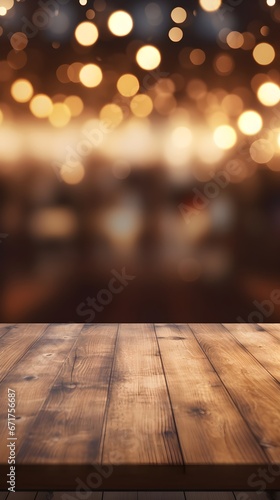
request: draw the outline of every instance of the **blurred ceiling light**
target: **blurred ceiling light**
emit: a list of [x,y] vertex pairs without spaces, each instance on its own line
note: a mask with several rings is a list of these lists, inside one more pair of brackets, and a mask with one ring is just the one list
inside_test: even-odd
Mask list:
[[171,28],[168,35],[171,41],[176,42],[178,42],[182,40],[183,36],[183,32],[181,28],[177,27],[172,27],[174,28]]
[[226,125],[222,125],[218,127],[217,127],[215,131],[214,132],[214,140],[216,144],[220,149],[225,150],[231,149],[236,143],[237,139],[237,135],[235,131],[232,126]]
[[238,116],[242,113],[244,105],[242,99],[237,95],[233,94],[229,94],[223,98],[222,102],[222,106],[225,112],[227,113],[231,116]]
[[32,98],[33,94],[33,87],[31,83],[27,80],[25,79],[18,79],[12,84],[11,89],[11,94],[15,101],[16,101],[20,103],[25,103],[29,101]]
[[275,57],[275,51],[271,44],[265,43],[260,43],[254,48],[253,52],[253,56],[256,62],[260,65],[267,65],[271,64]]
[[219,9],[222,3],[222,0],[199,0],[199,3],[202,9],[208,12],[213,12]]
[[80,82],[86,87],[89,88],[93,88],[98,86],[101,82],[103,78],[103,75],[101,70],[100,67],[94,64],[85,64],[81,69],[79,73]]
[[171,15],[172,20],[176,23],[179,24],[183,23],[187,18],[187,13],[185,9],[181,7],[177,7],[172,10]]
[[124,203],[124,206],[117,206],[110,209],[102,216],[100,222],[102,230],[113,243],[118,246],[131,246],[137,238],[142,227],[142,215],[139,207],[130,203],[127,207]]
[[222,159],[223,153],[221,149],[217,147],[216,143],[214,141],[213,137],[209,133],[205,133],[198,138],[197,149],[197,155],[201,160],[205,164],[213,166]]
[[[5,9],[7,14],[7,11],[11,9],[14,5],[14,0],[0,0],[0,9]],[[6,14],[1,14],[4,15]]]
[[189,147],[191,143],[193,138],[192,133],[187,127],[181,126],[182,127],[178,127],[172,132],[171,139],[174,146],[179,149],[184,149]]
[[53,103],[53,108],[51,113],[48,118],[50,122],[53,126],[57,128],[61,128],[67,125],[69,122],[71,118],[71,113],[67,105],[63,103],[55,103],[54,105]]
[[133,20],[130,14],[127,12],[121,10],[113,13],[110,17],[108,21],[108,26],[112,34],[116,36],[121,37],[125,36],[129,34],[133,28]]
[[47,118],[52,112],[53,108],[53,104],[51,100],[47,95],[43,94],[36,94],[32,99],[30,103],[30,109],[33,115],[38,118]]
[[137,77],[131,74],[123,74],[119,79],[117,83],[117,88],[120,94],[126,97],[131,97],[135,95],[138,91],[140,87]]
[[30,230],[32,235],[38,238],[63,238],[71,236],[76,233],[77,225],[77,221],[75,213],[68,209],[64,208],[48,208],[39,210],[33,215],[30,221]]
[[266,106],[274,106],[278,104],[280,100],[280,89],[278,85],[274,83],[270,82],[266,82],[261,85],[258,90],[257,95],[258,98],[261,103]]
[[238,120],[238,126],[241,132],[244,134],[249,136],[257,134],[261,129],[263,125],[263,121],[261,116],[260,115],[260,114],[253,110],[247,110],[241,114]]
[[73,185],[79,184],[83,179],[85,175],[85,171],[84,167],[80,162],[73,167],[69,168],[71,167],[68,165],[64,165],[60,170],[60,175],[62,179],[66,184]]
[[267,5],[270,6],[274,6],[276,4],[276,0],[266,0]]
[[80,115],[82,112],[84,108],[84,105],[82,100],[79,96],[73,95],[65,98],[64,102],[69,109],[72,117],[76,117]]
[[25,49],[28,43],[28,39],[25,33],[20,32],[16,32],[11,36],[10,41],[11,45],[14,50],[19,50],[17,51],[23,50]]
[[146,46],[141,47],[138,51],[136,55],[136,60],[139,66],[143,69],[148,70],[152,70],[158,67],[161,61],[161,55],[159,50],[155,47],[150,45],[146,45]]
[[1,6],[0,7],[0,16],[5,16],[7,13],[7,9],[5,7]]
[[144,118],[151,114],[153,110],[153,103],[152,99],[148,96],[144,94],[137,94],[132,100],[130,104],[130,108],[132,112],[135,116],[140,118]]
[[124,116],[122,110],[117,104],[112,103],[106,105],[101,109],[100,114],[100,120],[106,121],[108,128],[114,128],[118,127],[123,120]]
[[200,49],[193,49],[190,54],[190,61],[195,65],[201,65],[205,62],[206,56],[204,51]]
[[251,157],[255,162],[260,164],[264,164],[268,162],[272,159],[274,155],[274,151],[273,146],[270,141],[269,141],[265,139],[260,139],[252,143],[250,149],[250,153]]
[[95,15],[95,14],[94,10],[90,9],[88,9],[86,13],[87,20],[88,19],[94,19]]
[[231,31],[227,36],[226,40],[229,47],[233,49],[237,49],[241,48],[244,43],[244,38],[242,34],[240,32],[236,31]]
[[97,41],[99,34],[97,27],[93,23],[88,21],[84,21],[78,25],[75,31],[75,37],[77,41],[80,45],[87,46],[92,46]]
[[216,72],[221,75],[226,76],[227,76],[232,73],[232,72],[234,68],[234,61],[232,57],[230,55],[226,54],[220,54],[215,60],[214,65]]

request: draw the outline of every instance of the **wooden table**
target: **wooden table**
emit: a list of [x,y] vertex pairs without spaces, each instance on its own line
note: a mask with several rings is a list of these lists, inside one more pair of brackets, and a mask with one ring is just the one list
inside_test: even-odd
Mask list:
[[[78,487],[100,490],[194,490],[259,489],[264,484],[267,489],[280,491],[280,325],[209,324],[1,324],[0,329],[0,415],[1,489],[7,489],[6,480],[8,451],[7,444],[7,388],[16,390],[16,489],[74,490]],[[264,468],[266,472],[266,479],[260,477]]]

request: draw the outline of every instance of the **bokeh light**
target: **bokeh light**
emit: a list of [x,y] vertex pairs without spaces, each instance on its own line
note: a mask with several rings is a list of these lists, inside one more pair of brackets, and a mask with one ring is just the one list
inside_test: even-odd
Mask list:
[[171,13],[171,17],[174,22],[178,24],[180,24],[184,22],[187,18],[187,13],[185,9],[181,7],[175,7],[172,11]]
[[133,20],[129,13],[121,10],[113,13],[110,17],[108,21],[108,26],[112,34],[116,35],[114,36],[122,37],[127,35],[132,31],[133,27]]
[[43,94],[36,94],[32,99],[30,103],[30,109],[32,113],[36,118],[40,118],[41,119],[46,118],[51,115],[53,108],[53,104],[51,100],[47,95]]
[[94,64],[85,64],[87,65],[83,66],[79,73],[80,82],[86,87],[91,88],[97,87],[101,82],[103,78],[103,75],[101,70],[100,67]]
[[261,85],[258,90],[257,95],[259,100],[263,105],[268,106],[274,106],[278,104],[280,100],[280,89],[278,85],[272,82],[266,82]]
[[33,87],[31,83],[28,80],[24,79],[17,79],[12,85],[11,90],[11,94],[12,96],[15,100],[16,101],[20,103],[24,103],[29,102],[33,95]]
[[253,110],[247,110],[241,114],[238,120],[238,126],[242,133],[249,136],[257,134],[261,129],[263,125],[263,121],[261,115],[255,111]]
[[119,79],[117,83],[117,88],[120,94],[126,97],[131,97],[135,95],[138,91],[140,87],[139,81],[138,81],[137,77],[131,74],[123,74]]
[[237,139],[237,135],[233,127],[232,127],[228,125],[222,125],[218,127],[217,127],[214,133],[214,140],[216,144],[220,149],[225,150],[231,149],[236,143]]
[[91,46],[97,41],[99,33],[97,27],[93,23],[86,21],[81,23],[77,26],[77,27],[75,31],[75,36],[78,43],[84,46]]
[[172,140],[172,144],[178,149],[184,149],[188,148],[191,144],[193,139],[193,135],[190,129],[186,127],[182,126],[180,126],[175,129],[172,133],[171,140]]
[[147,45],[142,47],[138,50],[138,51],[136,55],[136,60],[139,66],[143,69],[148,70],[152,70],[158,67],[161,61],[161,55],[159,50],[155,47],[151,45]]
[[220,7],[222,3],[222,0],[199,0],[199,3],[202,9],[208,12],[212,12],[217,11]]
[[106,105],[102,108],[102,109],[100,113],[100,119],[105,121],[109,126],[111,128],[115,128],[119,126],[123,120],[123,114],[122,110],[117,104],[111,103]]
[[171,41],[176,42],[178,42],[182,40],[183,36],[183,32],[181,28],[177,27],[172,27],[174,28],[171,28],[168,35]]
[[82,99],[78,96],[74,95],[69,95],[64,101],[64,102],[70,111],[72,117],[76,117],[80,115],[83,112],[84,106]]
[[144,94],[137,94],[132,100],[130,104],[130,108],[132,112],[136,117],[140,118],[144,118],[151,114],[151,113],[153,109],[153,103],[152,99],[148,96]]
[[53,108],[52,111],[48,117],[50,122],[54,127],[58,128],[65,127],[69,122],[71,118],[71,113],[68,107],[65,103],[58,103],[60,102],[53,104]]
[[272,159],[274,155],[274,151],[273,146],[270,141],[269,141],[265,139],[260,139],[253,142],[253,143],[250,147],[250,154],[253,161],[260,164],[264,164],[268,162]]
[[253,52],[253,56],[256,62],[260,65],[268,65],[272,63],[275,57],[275,51],[271,44],[265,43],[260,43],[254,48]]

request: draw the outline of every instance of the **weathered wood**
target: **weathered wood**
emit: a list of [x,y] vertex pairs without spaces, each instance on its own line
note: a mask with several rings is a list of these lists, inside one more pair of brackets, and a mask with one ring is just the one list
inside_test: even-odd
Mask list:
[[200,344],[228,391],[258,442],[265,452],[266,456],[273,462],[279,463],[280,449],[280,388],[277,382],[232,336],[222,325],[191,324],[190,326]]
[[187,325],[177,326],[165,325],[167,326],[156,326],[157,335],[171,401],[185,463],[218,463],[222,464],[235,463],[254,463],[265,459],[261,449],[254,438],[202,349]]
[[[19,451],[22,444],[25,440],[41,407],[46,399],[55,380],[72,347],[77,340],[83,325],[74,325],[51,325],[45,330],[44,334],[37,342],[30,345],[29,349],[18,362],[2,382],[0,386],[0,399],[3,403],[0,407],[0,449],[5,451],[8,457],[7,446],[7,408],[8,402],[7,398],[8,388],[15,390],[16,408],[16,432],[17,442],[16,446],[17,456],[20,459]],[[37,337],[37,333],[34,329],[34,337]]]
[[223,326],[232,334],[234,338],[244,346],[248,352],[254,356],[254,357],[276,380],[280,381],[280,337],[279,341],[257,325],[253,324],[243,325],[238,323],[236,324],[224,324]]
[[121,325],[116,348],[116,355],[112,375],[112,380],[107,417],[103,453],[103,463],[128,464],[181,464],[182,460],[170,404],[153,325],[131,325]]
[[23,446],[19,453],[18,460],[24,459],[27,464],[30,460],[34,460],[38,463],[83,463],[88,464],[101,462],[101,444],[105,412],[118,328],[118,325],[91,325],[84,327],[77,342],[72,350],[55,382],[45,403],[33,424],[32,429],[26,438]]

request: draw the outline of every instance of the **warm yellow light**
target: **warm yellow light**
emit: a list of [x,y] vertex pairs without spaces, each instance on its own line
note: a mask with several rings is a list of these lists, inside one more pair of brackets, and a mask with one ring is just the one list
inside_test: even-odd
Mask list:
[[135,95],[138,91],[140,87],[138,79],[133,75],[131,74],[126,74],[122,76],[118,80],[117,84],[117,88],[120,94],[126,97],[131,97]]
[[76,117],[80,115],[82,112],[84,108],[84,105],[82,100],[80,97],[73,95],[72,96],[68,96],[64,101],[64,102],[69,109],[72,117]]
[[268,106],[274,106],[278,104],[280,100],[280,89],[278,85],[274,83],[270,82],[266,82],[259,87],[257,94],[259,100],[263,105]]
[[276,0],[266,0],[267,5],[270,6],[274,6],[276,2]]
[[71,185],[75,185],[80,183],[84,177],[85,173],[85,170],[83,165],[79,163],[74,167],[66,165],[63,166],[60,171],[60,175],[63,181],[68,184]]
[[178,42],[182,40],[183,36],[183,32],[181,28],[177,27],[172,27],[174,28],[171,28],[168,35],[171,41],[176,42]]
[[1,15],[5,15],[9,9],[10,10],[14,5],[14,0],[0,0],[0,9],[5,9],[5,14],[1,14]]
[[242,47],[244,43],[244,39],[243,35],[239,32],[235,31],[231,31],[227,36],[226,40],[228,45],[233,49],[238,49]]
[[32,98],[33,94],[33,88],[31,84],[28,80],[24,79],[18,79],[12,84],[11,89],[11,94],[14,99],[18,102],[21,103],[25,103],[29,101]]
[[214,133],[214,141],[215,143],[220,149],[225,150],[231,149],[236,143],[237,139],[237,135],[235,131],[231,126],[227,125],[222,125],[218,127],[217,127]]
[[1,6],[0,7],[0,16],[5,16],[7,13],[7,9],[5,7]]
[[69,122],[71,118],[71,113],[67,105],[63,103],[54,103],[52,112],[49,117],[49,120],[52,125],[57,128],[61,128],[67,125]]
[[171,138],[172,143],[176,148],[180,149],[184,149],[189,147],[192,141],[193,136],[191,132],[187,127],[181,126],[182,127],[177,127],[173,132]]
[[3,113],[0,108],[0,126],[2,123],[4,118]]
[[78,43],[84,46],[91,46],[97,41],[99,33],[97,27],[92,22],[86,21],[81,23],[77,26],[77,27],[75,31],[75,36]]
[[250,148],[250,153],[251,157],[255,162],[260,164],[264,164],[268,162],[273,158],[274,154],[274,150],[272,145],[271,142],[266,139],[259,139],[252,144]]
[[242,133],[249,136],[257,134],[261,129],[263,124],[263,122],[262,118],[258,112],[251,110],[247,110],[241,114],[238,120],[238,126]]
[[12,46],[14,50],[24,50],[26,47],[28,43],[28,39],[25,33],[19,32],[17,32],[13,34],[10,39],[11,46]]
[[102,109],[100,113],[100,119],[104,121],[108,124],[109,128],[116,128],[123,120],[123,114],[122,110],[118,105],[114,104],[106,104]]
[[205,62],[206,56],[204,51],[200,49],[195,49],[193,50],[192,50],[189,57],[190,57],[190,61],[195,65],[201,65]]
[[46,95],[42,94],[37,94],[39,95],[34,96],[30,103],[30,109],[33,115],[38,118],[45,118],[49,116],[52,112],[53,108],[53,104],[50,98]]
[[91,88],[97,87],[101,82],[103,77],[102,71],[101,71],[100,67],[94,64],[88,64],[84,66],[83,66],[79,73],[80,82],[86,87]]
[[242,113],[244,105],[242,100],[238,95],[232,94],[227,94],[222,101],[222,106],[226,113],[227,113],[231,116],[238,116]]
[[260,65],[268,65],[274,60],[275,56],[275,51],[271,44],[265,43],[260,43],[255,47],[253,52],[253,56],[256,62]]
[[144,118],[146,117],[152,112],[153,108],[153,102],[150,97],[144,94],[139,94],[134,97],[131,102],[130,105],[131,110],[134,115],[140,118]]
[[219,55],[218,55],[215,61],[215,68],[218,74],[220,74],[226,76],[230,74],[233,71],[234,67],[234,61],[230,55],[223,53]]
[[143,69],[148,70],[152,70],[158,67],[161,61],[161,55],[159,51],[156,47],[150,45],[146,45],[139,49],[136,56],[136,60],[139,66]]
[[108,26],[110,30],[115,36],[119,36],[120,37],[128,35],[131,31],[133,27],[133,20],[129,13],[121,10],[113,13],[110,17],[108,21]]
[[171,13],[171,17],[174,22],[178,24],[183,23],[187,18],[187,13],[185,9],[181,7],[177,7],[173,9]]
[[199,3],[202,9],[208,12],[213,12],[219,9],[222,3],[222,0],[199,0]]

